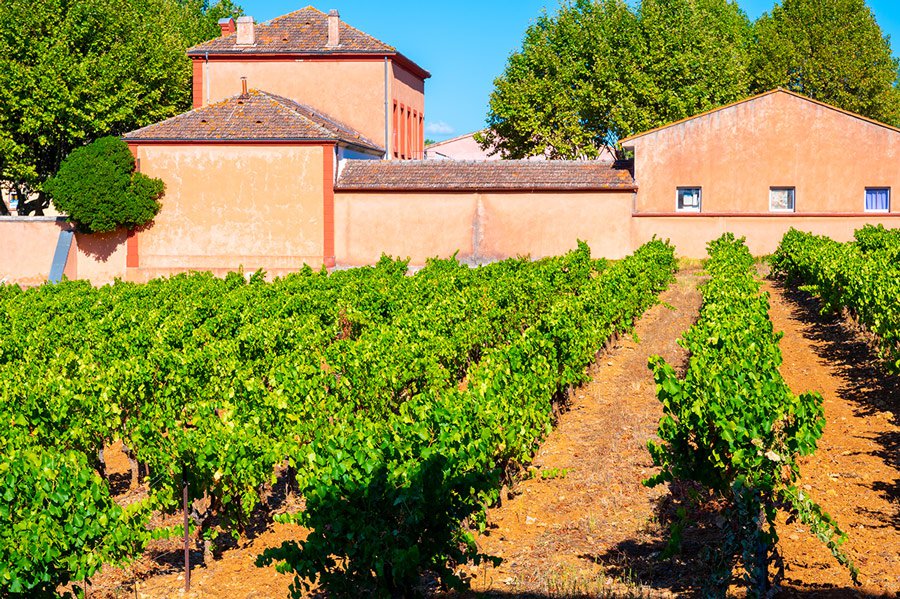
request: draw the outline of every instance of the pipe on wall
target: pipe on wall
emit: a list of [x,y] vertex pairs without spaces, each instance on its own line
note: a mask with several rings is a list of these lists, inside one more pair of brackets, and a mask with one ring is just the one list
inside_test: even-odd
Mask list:
[[203,79],[205,90],[205,100],[202,105],[208,105],[210,102],[210,98],[209,67],[209,56],[208,51],[205,54],[204,74]]
[[385,117],[384,140],[384,144],[385,152],[384,159],[389,159],[391,155],[389,125],[390,127],[390,112],[389,89],[389,62],[387,57],[385,55],[384,62],[384,113]]

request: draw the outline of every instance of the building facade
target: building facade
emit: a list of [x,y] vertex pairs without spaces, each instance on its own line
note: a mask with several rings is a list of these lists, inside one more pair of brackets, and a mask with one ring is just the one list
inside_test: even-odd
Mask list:
[[[248,17],[220,22],[223,35],[188,51],[194,63],[194,110],[124,136],[142,173],[163,179],[167,187],[158,218],[144,229],[101,235],[76,235],[64,269],[67,276],[105,284],[116,278],[139,281],[196,269],[218,273],[263,269],[275,277],[305,266],[356,266],[374,263],[384,254],[408,258],[415,267],[436,256],[455,256],[471,264],[523,255],[535,258],[564,252],[587,240],[597,257],[622,258],[653,236],[671,239],[681,256],[703,258],[706,243],[727,231],[746,237],[753,254],[770,254],[790,226],[847,241],[866,222],[900,227],[900,208],[892,193],[900,187],[900,130],[783,90],[776,90],[621,140],[629,161],[582,161],[424,160],[424,83],[429,74],[391,47],[343,23],[336,12],[326,14],[309,7],[260,25]],[[56,236],[69,225],[53,218],[38,222],[0,216],[0,252],[17,258],[0,263],[0,280],[33,284],[47,279]],[[471,139],[463,139],[461,152],[471,150]]]

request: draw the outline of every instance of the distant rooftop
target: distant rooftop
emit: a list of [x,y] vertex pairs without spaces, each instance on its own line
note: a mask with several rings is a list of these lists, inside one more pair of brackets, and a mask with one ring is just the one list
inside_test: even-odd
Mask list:
[[393,55],[424,78],[430,77],[429,73],[401,54],[393,47],[339,20],[339,45],[328,46],[328,15],[310,6],[264,23],[254,23],[254,43],[250,45],[238,45],[236,32],[213,39],[188,49],[187,54],[195,57],[207,55],[232,54],[258,55],[263,54],[359,54]]
[[407,191],[471,191],[475,190],[546,191],[554,190],[575,191],[629,191],[637,188],[628,163],[608,163],[596,161],[523,161],[511,160],[489,161],[382,161],[348,160],[342,169],[335,188],[344,191],[402,190]]
[[126,141],[334,141],[362,148],[384,152],[383,148],[357,131],[324,115],[310,107],[276,95],[257,90],[250,90],[246,96],[240,95],[231,97],[219,102],[198,108],[155,124],[127,133],[124,137]]

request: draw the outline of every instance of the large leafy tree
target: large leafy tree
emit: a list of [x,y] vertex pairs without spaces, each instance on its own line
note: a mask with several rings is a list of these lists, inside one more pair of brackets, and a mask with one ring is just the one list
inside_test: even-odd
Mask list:
[[553,158],[588,158],[596,156],[603,145],[615,143],[619,138],[744,97],[749,89],[749,46],[751,39],[751,23],[735,2],[726,0],[644,0],[635,9],[623,0],[577,0],[563,6],[555,16],[544,14],[527,30],[521,51],[513,54],[503,75],[496,80],[490,103],[487,132],[482,136],[482,144],[511,159],[543,154]]
[[860,114],[892,124],[900,124],[900,93],[896,88],[898,77],[898,60],[892,56],[889,38],[883,33],[865,0],[785,0],[763,16],[755,23],[756,42],[752,58],[753,86],[758,92],[780,86]]
[[644,78],[643,85],[636,90],[639,110],[626,133],[630,134],[672,122],[744,98],[749,88],[749,49],[751,41],[751,22],[736,3],[726,0],[643,0],[638,9],[642,45],[638,57]]
[[593,157],[610,138],[624,131],[635,117],[635,108],[630,90],[639,84],[641,77],[635,57],[638,53],[639,41],[637,18],[622,0],[580,0],[553,16],[542,14],[526,32],[522,50],[512,55],[504,74],[495,81],[495,89],[490,98],[489,127],[483,135],[484,146],[498,149],[505,158],[517,158],[545,154],[552,158],[577,157]]
[[48,203],[41,189],[43,181],[56,172],[63,158],[73,149],[105,135],[115,135],[164,119],[190,107],[191,66],[184,52],[188,47],[218,34],[216,19],[226,14],[239,12],[229,0],[212,5],[200,0],[3,0],[0,4],[0,180],[17,190],[22,198],[38,191],[39,199],[21,204],[20,213],[39,213]]

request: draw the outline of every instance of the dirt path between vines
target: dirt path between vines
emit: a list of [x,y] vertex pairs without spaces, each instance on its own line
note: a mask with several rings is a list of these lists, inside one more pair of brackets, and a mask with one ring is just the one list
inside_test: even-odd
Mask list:
[[[663,410],[655,397],[655,384],[648,366],[649,355],[659,354],[679,370],[683,366],[687,353],[675,342],[696,320],[701,301],[696,274],[682,273],[661,297],[662,303],[649,310],[637,324],[634,336],[623,337],[594,368],[592,381],[578,390],[574,401],[535,457],[534,466],[541,474],[515,485],[515,497],[489,513],[490,529],[479,540],[479,548],[505,560],[498,568],[474,569],[474,590],[512,596],[561,596],[640,592],[657,596],[669,596],[667,589],[679,589],[683,572],[678,568],[655,568],[655,557],[665,543],[656,523],[656,504],[667,492],[665,488],[646,489],[641,482],[654,472],[645,443],[654,436]],[[645,584],[648,567],[655,579],[651,585]]]
[[780,345],[784,360],[781,373],[795,394],[813,389],[822,393],[827,424],[815,455],[801,460],[801,485],[833,517],[850,537],[844,547],[860,570],[862,587],[854,590],[846,570],[838,565],[828,551],[799,524],[781,525],[779,533],[787,566],[784,596],[847,597],[858,593],[864,596],[900,596],[900,380],[884,373],[866,338],[843,319],[820,315],[818,302],[805,293],[793,291],[778,283],[765,286],[772,294],[770,316],[776,329],[785,333]]

